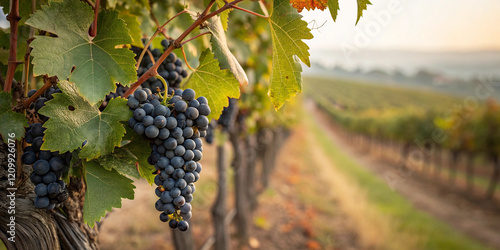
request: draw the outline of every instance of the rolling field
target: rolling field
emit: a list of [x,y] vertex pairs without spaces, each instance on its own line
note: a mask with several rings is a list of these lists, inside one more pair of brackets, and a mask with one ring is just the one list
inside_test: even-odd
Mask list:
[[311,95],[322,98],[332,102],[344,110],[349,111],[384,110],[399,110],[403,111],[414,110],[443,110],[448,109],[457,103],[464,102],[460,98],[438,93],[422,90],[408,89],[395,87],[382,84],[370,84],[362,83],[350,80],[333,79],[306,77],[304,80],[304,91],[306,95]]
[[[468,174],[466,164],[460,161],[443,163],[427,164],[440,166],[440,175],[443,179],[453,174],[457,180],[465,185],[466,179],[470,178],[472,184],[484,192],[490,187],[490,178],[493,174],[493,168],[489,156],[497,154],[496,149],[499,142],[496,126],[499,120],[496,109],[498,105],[493,102],[494,108],[490,109],[490,102],[479,102],[474,106],[466,107],[467,101],[474,97],[461,98],[433,92],[401,88],[379,84],[368,84],[354,81],[319,78],[304,78],[305,94],[316,101],[321,108],[331,115],[333,120],[348,132],[369,137],[379,141],[400,143],[415,148],[421,141],[432,142],[431,146],[448,154],[455,152],[461,156],[470,157],[475,167],[473,174]],[[437,152],[429,152],[429,158],[437,158]],[[500,185],[496,185],[495,190],[500,191]],[[488,111],[492,113],[490,119]]]

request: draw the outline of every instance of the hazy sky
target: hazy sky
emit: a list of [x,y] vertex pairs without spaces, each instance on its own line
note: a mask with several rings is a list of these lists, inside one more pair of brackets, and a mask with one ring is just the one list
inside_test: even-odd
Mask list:
[[[303,11],[304,19],[308,21],[311,28],[316,27],[313,31],[314,39],[306,42],[312,50],[323,49],[340,49],[351,46],[360,50],[369,49],[436,50],[475,50],[500,49],[500,0],[370,0],[373,4],[368,7],[359,23],[355,26],[357,9],[356,0],[340,0],[340,9],[337,22],[333,22],[329,10],[321,11]],[[0,16],[0,25],[4,26],[8,25],[3,16]],[[390,4],[398,6],[395,11]]]
[[[361,49],[391,49],[414,50],[475,50],[500,49],[500,0],[494,0],[389,0],[372,0],[373,5],[369,6],[359,23],[355,26],[357,6],[355,0],[340,0],[340,8],[339,15],[335,24],[331,18],[329,11],[305,11],[301,12],[311,27],[323,26],[313,30],[314,39],[307,42],[311,49],[341,49],[350,46]],[[400,8],[389,8],[391,4],[398,5]]]

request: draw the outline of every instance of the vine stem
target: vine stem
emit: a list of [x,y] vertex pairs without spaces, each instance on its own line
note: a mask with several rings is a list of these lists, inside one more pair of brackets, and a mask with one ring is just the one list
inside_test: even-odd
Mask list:
[[211,0],[205,9],[201,14],[200,17],[202,17],[206,15],[207,15],[208,11],[212,8],[215,3],[215,0]]
[[197,35],[181,43],[181,45],[183,45],[197,38],[207,34],[211,34],[211,32],[207,32],[209,31],[205,32],[204,32]]
[[[24,60],[23,77],[22,81],[23,85],[23,97],[26,97],[28,92],[29,87],[28,84],[29,79],[30,59],[30,55],[32,48],[29,46],[33,39],[35,31],[35,27],[30,27],[29,38],[27,41],[26,54],[25,52]],[[35,13],[36,7],[36,0],[32,0],[31,3],[31,14]]]
[[150,59],[153,64],[155,63],[155,60],[153,54],[150,52],[152,51],[146,50],[148,55]]
[[[29,43],[30,45],[32,39],[29,39],[27,43],[27,47],[26,52],[24,58],[24,64],[22,81],[24,85],[23,86],[23,96],[26,96],[28,92],[29,87],[28,86],[29,73],[30,65],[30,54],[32,49],[29,47]],[[32,37],[31,32],[30,30],[30,37]]]
[[259,17],[263,18],[268,19],[269,17],[249,10],[232,4],[232,8],[240,10],[256,16]]
[[[189,12],[186,9],[178,13],[164,23],[163,25],[159,26],[159,24],[158,22],[152,13],[151,14],[152,17],[155,22],[157,23],[158,27],[153,35],[148,41],[146,45],[144,47],[139,57],[136,65],[136,69],[138,69],[142,60],[144,56],[144,55],[148,49],[149,45],[151,44],[153,39],[159,34],[168,23],[180,15]],[[152,60],[153,62],[155,61],[153,60]]]
[[19,0],[11,0],[11,7],[10,12],[7,17],[10,23],[10,46],[9,51],[8,68],[6,76],[6,79],[3,91],[6,92],[10,92],[12,87],[12,82],[14,78],[15,69],[16,69],[19,63],[17,60],[17,50],[18,28],[18,23],[21,18],[19,15]]
[[[152,5],[151,1],[149,1],[150,11],[150,16],[151,18],[155,23],[157,27],[161,27],[160,26],[159,22],[154,13],[153,10],[154,9]],[[171,39],[166,33],[164,29],[163,30],[164,24],[161,29],[159,31],[166,39],[171,40]],[[172,19],[176,17],[177,15],[172,18]],[[167,21],[168,22],[171,20]]]
[[30,104],[36,100],[38,96],[42,95],[49,87],[57,82],[55,82],[51,81],[53,80],[52,77],[45,81],[45,84],[34,94],[28,99],[24,101],[23,105],[25,109],[29,107]]
[[90,32],[89,32],[91,37],[95,37],[97,33],[97,27],[98,15],[100,3],[100,0],[96,0],[94,7],[94,20],[90,28]]
[[149,78],[157,75],[157,69],[161,64],[174,49],[181,47],[181,42],[195,29],[209,19],[214,16],[224,11],[232,8],[237,4],[244,0],[236,0],[226,3],[225,5],[218,9],[208,14],[204,15],[204,13],[208,13],[208,12],[213,5],[215,1],[211,1],[207,7],[204,11],[195,21],[191,26],[187,29],[174,41],[170,45],[164,52],[154,65],[145,73],[126,91],[124,95],[127,96],[131,94],[145,81]]

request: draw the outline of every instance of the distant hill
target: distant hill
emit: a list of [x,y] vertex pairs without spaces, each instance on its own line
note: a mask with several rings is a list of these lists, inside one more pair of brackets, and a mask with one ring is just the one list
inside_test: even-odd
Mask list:
[[347,79],[355,79],[362,80],[376,84],[397,85],[411,88],[428,89],[460,96],[476,95],[476,89],[480,86],[491,86],[493,97],[500,99],[500,51],[458,52],[441,52],[437,53],[421,52],[389,51],[363,51],[348,58],[340,51],[323,51],[319,56],[317,51],[311,51],[312,68],[304,67],[304,75],[335,77]]

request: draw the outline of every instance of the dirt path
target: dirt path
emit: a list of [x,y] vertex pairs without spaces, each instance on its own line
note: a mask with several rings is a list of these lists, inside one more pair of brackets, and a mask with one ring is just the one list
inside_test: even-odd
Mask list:
[[351,158],[356,160],[361,165],[375,173],[381,178],[385,180],[392,179],[397,181],[390,183],[392,188],[412,202],[415,207],[422,210],[447,223],[456,229],[472,237],[493,248],[500,249],[500,215],[494,212],[490,209],[486,209],[480,204],[476,204],[465,198],[453,193],[444,191],[440,188],[414,176],[408,176],[406,179],[399,176],[395,166],[375,160],[372,156],[358,152],[349,144],[338,136],[334,131],[334,126],[327,114],[318,109],[313,105],[307,105],[308,109],[313,115],[323,130],[328,132],[328,136],[338,144]]
[[[347,215],[338,209],[342,202],[328,187],[332,181],[325,177],[330,175],[318,170],[320,168],[311,168],[310,165],[322,166],[318,164],[310,164],[309,160],[319,160],[315,157],[309,158],[313,149],[309,147],[305,150],[297,145],[304,145],[311,137],[305,128],[299,127],[294,129],[277,156],[276,164],[270,184],[270,188],[259,197],[259,205],[254,214],[254,225],[251,229],[252,238],[259,243],[255,248],[260,249],[339,249],[347,250],[359,249],[358,232],[352,227]],[[315,152],[322,152],[320,149]],[[332,169],[326,167],[322,169]]]

